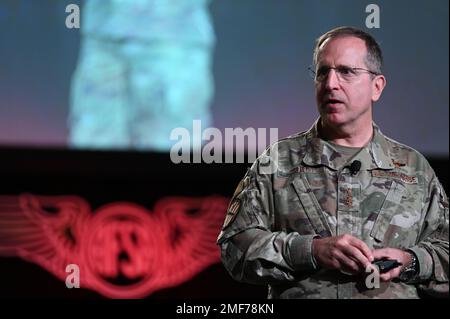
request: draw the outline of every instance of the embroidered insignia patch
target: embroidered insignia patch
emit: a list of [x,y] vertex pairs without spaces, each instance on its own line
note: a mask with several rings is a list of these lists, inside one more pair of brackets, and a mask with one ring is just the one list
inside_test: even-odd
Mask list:
[[410,176],[402,173],[390,171],[374,170],[372,170],[372,176],[375,177],[393,178],[398,179],[402,181],[407,184],[418,184],[417,177],[413,176]]
[[406,166],[406,165],[405,163],[401,163],[394,160],[392,160],[393,165],[397,168],[398,168]]
[[229,206],[225,219],[223,227],[223,229],[227,227],[236,217],[240,207],[241,203],[241,201],[237,198],[233,200]]

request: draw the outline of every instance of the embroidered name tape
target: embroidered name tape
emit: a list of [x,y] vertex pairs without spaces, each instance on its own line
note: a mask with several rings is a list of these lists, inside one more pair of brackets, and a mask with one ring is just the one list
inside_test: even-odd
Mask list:
[[398,179],[402,181],[407,184],[418,184],[417,177],[414,176],[410,176],[402,173],[392,171],[372,170],[372,175],[373,177],[392,178]]

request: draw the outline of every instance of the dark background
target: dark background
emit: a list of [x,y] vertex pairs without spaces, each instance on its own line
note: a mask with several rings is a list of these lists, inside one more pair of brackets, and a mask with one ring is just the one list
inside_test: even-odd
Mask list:
[[[200,196],[219,195],[231,197],[235,187],[247,169],[247,164],[172,164],[168,155],[138,152],[97,152],[37,149],[5,149],[0,149],[2,183],[0,183],[0,195],[17,195],[23,193],[46,195],[78,195],[89,202],[93,211],[104,204],[119,201],[133,202],[151,210],[158,199],[168,196]],[[84,289],[67,289],[65,283],[37,265],[15,258],[0,257],[0,297],[63,298],[105,298],[95,292]],[[191,280],[177,287],[155,292],[149,298],[167,299],[188,298],[265,298],[267,288],[238,283],[233,280],[219,262],[206,269]]]
[[[171,164],[168,155],[142,152],[101,152],[31,149],[0,149],[2,183],[0,183],[0,194],[16,195],[25,192],[44,195],[79,195],[90,203],[93,210],[105,204],[116,201],[129,201],[143,206],[150,210],[159,198],[167,196],[200,196],[219,195],[231,197],[235,187],[247,169],[248,164]],[[67,289],[64,282],[57,279],[47,271],[36,265],[17,258],[0,258],[0,297],[65,298],[104,298],[95,292],[83,289]],[[221,264],[214,264],[190,280],[177,287],[158,291],[147,297],[151,299],[168,299],[201,298],[211,299],[230,298],[264,298],[266,294],[266,287],[249,285],[236,282],[231,278]],[[430,158],[430,162],[448,193],[448,161]]]

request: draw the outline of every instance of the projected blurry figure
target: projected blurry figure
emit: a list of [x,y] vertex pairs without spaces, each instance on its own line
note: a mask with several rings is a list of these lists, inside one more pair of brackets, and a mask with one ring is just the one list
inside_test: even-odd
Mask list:
[[78,65],[73,76],[71,92],[71,107],[69,119],[70,137],[70,147],[82,148],[137,149],[168,151],[175,141],[170,141],[170,132],[177,127],[191,128],[193,119],[201,120],[204,127],[211,124],[210,102],[213,92],[211,68],[211,56],[215,38],[208,11],[209,0],[87,0],[81,10],[82,23],[81,27],[82,35]]

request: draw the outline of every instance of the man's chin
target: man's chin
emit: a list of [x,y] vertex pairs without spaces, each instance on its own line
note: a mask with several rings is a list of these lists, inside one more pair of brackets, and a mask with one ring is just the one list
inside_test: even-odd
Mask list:
[[335,126],[339,126],[345,124],[346,122],[346,120],[344,116],[340,113],[335,112],[333,113],[326,113],[321,115],[321,117],[325,125]]

